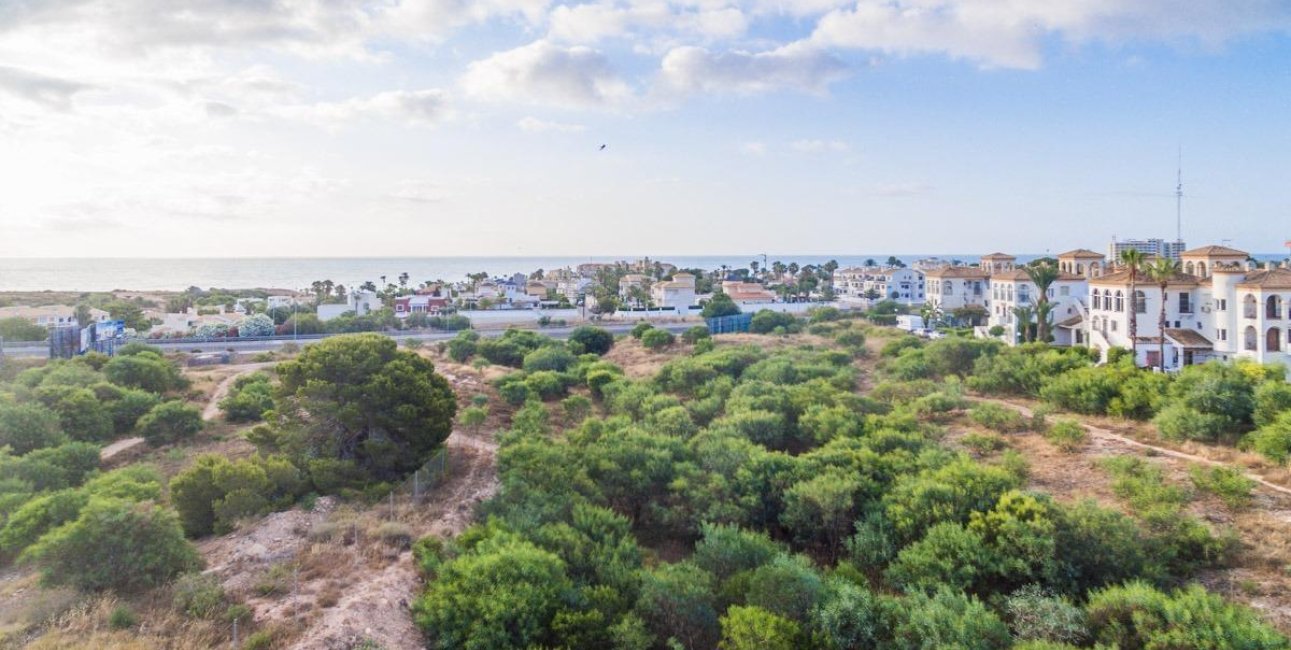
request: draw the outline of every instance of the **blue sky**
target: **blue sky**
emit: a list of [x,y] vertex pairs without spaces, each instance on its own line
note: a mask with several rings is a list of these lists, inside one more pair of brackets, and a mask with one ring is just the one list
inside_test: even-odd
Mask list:
[[267,0],[191,0],[180,13],[164,0],[54,0],[0,9],[0,205],[0,256],[247,256],[731,254],[768,249],[797,253],[1101,250],[1111,237],[1173,236],[1175,158],[1184,149],[1184,235],[1191,245],[1224,241],[1254,252],[1277,252],[1291,233],[1291,4],[1266,0],[1067,0],[1056,4],[1009,0],[706,0],[561,3],[542,0]]

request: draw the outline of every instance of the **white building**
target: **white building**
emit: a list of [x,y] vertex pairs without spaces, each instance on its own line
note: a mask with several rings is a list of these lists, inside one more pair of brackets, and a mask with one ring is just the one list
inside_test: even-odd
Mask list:
[[657,282],[650,287],[652,301],[656,307],[671,308],[683,312],[696,303],[696,279],[694,275],[686,273],[678,273],[673,276],[672,280]]
[[376,293],[371,291],[357,290],[348,294],[344,303],[330,304],[322,304],[317,307],[317,314],[320,320],[325,321],[331,320],[348,312],[353,312],[357,316],[363,316],[381,308],[382,304]]
[[[50,327],[61,325],[76,324],[82,326],[87,326],[91,323],[78,323],[75,314],[75,307],[63,305],[47,305],[45,306],[20,306],[0,307],[0,319],[13,318],[22,318],[41,326]],[[90,308],[89,311],[92,322],[99,322],[109,320],[109,312],[95,308]]]
[[1137,239],[1117,240],[1113,239],[1108,248],[1108,258],[1114,261],[1119,259],[1121,252],[1125,250],[1136,249],[1146,256],[1161,257],[1178,260],[1186,247],[1185,243],[1181,240],[1171,242],[1161,239]]
[[[993,274],[990,278],[991,293],[990,300],[991,309],[988,326],[1002,326],[1005,330],[1004,339],[1014,345],[1021,341],[1020,329],[1016,310],[1021,307],[1034,310],[1040,298],[1038,287],[1023,268]],[[1082,344],[1084,340],[1081,331],[1058,327],[1058,323],[1067,323],[1073,318],[1083,319],[1088,280],[1085,276],[1059,272],[1058,279],[1047,289],[1047,299],[1052,308],[1049,317],[1054,345]],[[1036,322],[1037,315],[1033,315],[1031,323]]]
[[989,272],[984,268],[968,266],[944,266],[923,271],[926,281],[926,301],[929,306],[940,313],[948,315],[955,310],[970,306],[979,306],[989,313],[990,303]]
[[853,267],[836,269],[833,274],[833,284],[835,292],[838,296],[846,298],[864,298],[868,296],[875,296],[879,299],[891,299],[907,305],[923,304],[925,300],[925,278],[923,272],[915,269],[894,267]]
[[[1158,366],[1163,342],[1166,371],[1210,360],[1250,359],[1262,363],[1289,362],[1288,347],[1291,340],[1291,270],[1284,265],[1256,270],[1245,252],[1221,246],[1206,246],[1179,254],[1184,271],[1168,281],[1163,297],[1160,285],[1145,278],[1139,279],[1131,296],[1128,270],[1120,269],[1089,281],[1089,344],[1105,353],[1110,347],[1132,348],[1128,332],[1131,309],[1136,317],[1136,335],[1132,346],[1139,366]],[[1166,306],[1166,325],[1163,331],[1158,322],[1163,298]]]

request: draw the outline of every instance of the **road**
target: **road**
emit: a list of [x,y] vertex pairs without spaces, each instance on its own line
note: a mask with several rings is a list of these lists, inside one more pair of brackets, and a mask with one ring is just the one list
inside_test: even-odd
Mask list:
[[[288,336],[280,339],[245,341],[234,338],[201,343],[184,342],[148,341],[148,344],[169,352],[216,352],[228,350],[251,352],[275,350],[288,343],[307,345],[323,339],[315,338],[294,340]],[[406,339],[416,339],[429,342],[448,340],[455,336],[457,332],[394,332],[385,334],[398,341]],[[48,357],[48,345],[42,344],[38,346],[14,347],[5,346],[3,353],[6,357]],[[536,327],[520,328],[538,331],[547,336],[559,339],[567,338],[576,326],[540,328]],[[658,324],[654,326],[678,334],[700,323],[697,322]],[[637,323],[595,325],[615,334],[627,334]],[[483,337],[497,337],[502,335],[507,329],[475,329]]]

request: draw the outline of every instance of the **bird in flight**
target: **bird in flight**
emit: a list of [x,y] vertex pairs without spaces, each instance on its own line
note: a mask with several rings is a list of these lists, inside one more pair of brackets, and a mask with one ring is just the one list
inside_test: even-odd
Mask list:
[[606,144],[601,144],[598,150],[605,150],[607,146]]

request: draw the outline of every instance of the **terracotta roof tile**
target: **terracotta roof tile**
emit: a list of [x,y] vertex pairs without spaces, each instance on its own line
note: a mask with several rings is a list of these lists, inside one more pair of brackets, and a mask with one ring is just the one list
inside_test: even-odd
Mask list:
[[1291,289],[1291,269],[1277,267],[1277,268],[1255,271],[1248,273],[1245,279],[1237,283],[1236,287],[1243,288],[1274,289]]
[[1247,252],[1219,245],[1209,245],[1183,252],[1180,256],[1185,256],[1189,257],[1196,256],[1237,256],[1248,257]]

